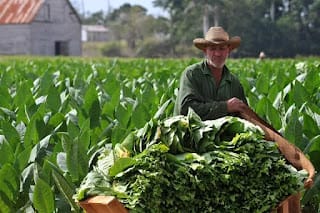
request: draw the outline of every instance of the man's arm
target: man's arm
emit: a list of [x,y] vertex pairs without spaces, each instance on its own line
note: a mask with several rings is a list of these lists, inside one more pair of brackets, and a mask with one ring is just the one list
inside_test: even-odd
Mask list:
[[189,107],[193,109],[201,118],[203,120],[215,119],[226,116],[228,115],[227,106],[227,102],[225,101],[220,101],[204,102],[197,100],[193,98],[189,98],[187,97],[182,101],[180,114],[186,115],[188,112]]

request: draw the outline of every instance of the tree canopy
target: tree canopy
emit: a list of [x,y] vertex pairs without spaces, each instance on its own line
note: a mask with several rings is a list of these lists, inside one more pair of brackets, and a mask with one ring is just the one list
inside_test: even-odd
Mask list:
[[319,18],[320,12],[320,0],[240,0],[234,1],[212,0],[153,0],[154,7],[160,7],[169,13],[168,17],[156,17],[147,14],[147,9],[139,5],[135,5],[125,4],[107,14],[103,14],[102,11],[83,18],[85,23],[95,22],[103,23],[113,31],[115,40],[125,40],[128,47],[137,54],[146,48],[146,41],[151,52],[159,50],[159,54],[155,54],[151,56],[170,56],[170,57],[187,55],[192,56],[199,54],[192,49],[192,40],[197,37],[202,37],[209,27],[218,25],[224,27],[227,32],[232,36],[237,35],[242,38],[242,43],[233,56],[236,57],[257,57],[260,51],[264,51],[269,57],[288,57],[318,55],[320,54],[320,22]]

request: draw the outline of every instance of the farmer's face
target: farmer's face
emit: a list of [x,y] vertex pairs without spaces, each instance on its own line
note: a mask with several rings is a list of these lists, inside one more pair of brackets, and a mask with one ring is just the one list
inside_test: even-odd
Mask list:
[[230,49],[228,45],[224,45],[222,46],[208,46],[204,51],[205,54],[207,58],[208,64],[216,68],[221,68],[223,67],[228,56],[230,51]]

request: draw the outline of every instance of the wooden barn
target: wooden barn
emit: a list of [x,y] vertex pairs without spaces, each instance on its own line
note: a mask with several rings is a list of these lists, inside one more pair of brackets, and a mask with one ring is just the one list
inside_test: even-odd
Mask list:
[[68,0],[0,0],[0,55],[34,55],[53,56],[57,55],[80,56],[82,51],[81,34],[81,21],[76,11]]

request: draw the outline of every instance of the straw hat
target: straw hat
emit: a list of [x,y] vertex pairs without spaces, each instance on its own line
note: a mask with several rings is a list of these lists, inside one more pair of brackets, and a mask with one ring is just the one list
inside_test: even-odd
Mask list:
[[225,32],[223,28],[218,26],[216,27],[211,27],[207,32],[205,36],[205,38],[197,38],[193,40],[194,45],[198,48],[202,50],[204,50],[207,46],[224,45],[228,45],[230,46],[230,50],[232,50],[236,48],[240,45],[241,39],[239,36],[237,36],[229,38],[229,36],[227,32]]

